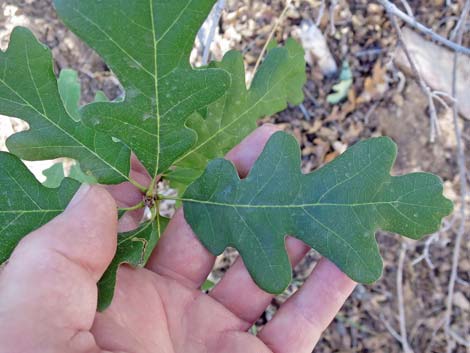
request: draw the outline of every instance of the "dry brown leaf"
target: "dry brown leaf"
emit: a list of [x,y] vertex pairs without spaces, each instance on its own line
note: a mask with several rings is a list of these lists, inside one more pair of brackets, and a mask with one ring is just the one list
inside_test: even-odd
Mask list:
[[322,126],[322,121],[318,119],[316,119],[315,121],[314,119],[313,125],[309,128],[306,131],[307,134],[312,134],[317,132]]
[[314,149],[314,153],[317,158],[319,162],[323,162],[324,159],[326,154],[330,148],[330,143],[320,138],[316,138],[313,142],[315,146]]
[[325,156],[324,161],[325,164],[330,162],[336,158],[340,154],[336,151],[334,151],[329,153]]
[[372,76],[367,77],[364,82],[363,91],[357,100],[358,104],[369,102],[373,100],[379,99],[388,89],[387,70],[385,66],[382,66],[381,60],[377,60],[373,68]]
[[329,116],[325,120],[325,122],[339,121],[343,121],[347,115],[356,110],[357,104],[357,98],[356,93],[353,86],[348,90],[348,100],[341,106],[337,105],[333,106],[333,108]]

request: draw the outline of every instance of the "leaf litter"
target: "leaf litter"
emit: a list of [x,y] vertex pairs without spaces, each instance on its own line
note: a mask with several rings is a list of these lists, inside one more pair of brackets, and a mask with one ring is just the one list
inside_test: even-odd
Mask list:
[[[334,82],[327,79],[313,67],[309,67],[305,106],[314,119],[306,121],[302,113],[295,107],[264,120],[276,123],[293,133],[298,138],[302,148],[302,168],[306,173],[323,165],[330,154],[340,154],[334,147],[335,141],[347,146],[364,137],[375,136],[392,131],[390,125],[395,126],[396,134],[401,135],[396,126],[411,121],[417,136],[426,135],[426,119],[416,120],[416,116],[425,114],[426,104],[411,90],[406,96],[402,86],[410,85],[410,78],[402,75],[390,65],[389,54],[393,53],[395,38],[380,7],[363,0],[353,3],[339,1],[334,11],[337,30],[335,35],[330,35],[327,12],[323,17],[319,28],[325,33],[332,53],[338,63],[347,56],[354,74],[354,90],[359,98],[366,87],[365,80],[373,77],[373,67],[380,60],[389,86],[385,91],[367,102],[360,102],[355,111],[344,113],[344,107],[353,103],[349,98],[336,110],[325,105],[325,98]],[[378,240],[381,246],[390,250],[383,254],[385,265],[383,279],[371,286],[359,286],[323,337],[316,352],[333,352],[334,348],[354,352],[367,348],[374,351],[401,352],[401,346],[388,332],[379,313],[383,313],[394,324],[393,316],[396,311],[395,272],[400,243],[396,238],[380,234]],[[97,90],[103,90],[111,100],[123,93],[118,81],[94,52],[81,43],[58,21],[47,0],[19,0],[15,2],[17,10],[11,10],[0,22],[0,42],[4,49],[9,36],[8,27],[13,15],[27,20],[43,42],[52,48],[57,68],[78,68],[82,87],[82,101],[92,101]],[[440,234],[429,250],[433,262],[439,269],[431,271],[424,261],[411,265],[405,265],[405,292],[410,326],[418,325],[419,330],[412,329],[410,341],[417,352],[431,348],[437,352],[446,351],[442,330],[433,335],[441,316],[449,270],[449,242],[452,238],[452,227]],[[215,36],[222,39],[213,45],[215,57],[227,47],[247,47],[248,68],[253,65],[269,31],[272,20],[283,10],[282,1],[247,1],[228,3],[221,20],[222,33]],[[455,200],[455,166],[452,162],[453,148],[452,142],[440,149],[429,146],[426,139],[418,139],[399,141],[400,151],[396,172],[409,172],[429,161],[436,161],[434,172],[444,173],[446,194]],[[302,19],[315,19],[321,1],[297,2],[276,34],[277,39],[281,40],[297,27]],[[459,4],[447,7],[444,1],[437,1],[431,6],[412,1],[413,11],[419,14],[419,20],[432,27],[436,18],[445,19],[459,14]],[[272,305],[258,322],[259,326],[270,318],[288,294],[296,290],[318,258],[312,251],[294,272],[294,281],[287,292],[273,300]],[[466,274],[470,273],[470,262],[464,258],[460,266],[461,283],[456,284],[457,297],[465,292]],[[233,252],[227,251],[225,257],[220,257],[213,277],[216,281],[234,258]],[[422,255],[425,244],[420,242],[413,245],[408,252],[409,261]],[[446,37],[452,27],[452,20],[447,20],[443,26],[434,28]],[[455,309],[456,327],[468,320],[459,307]],[[324,122],[333,112],[340,118]],[[467,123],[463,127],[465,135],[469,136],[470,129]],[[20,121],[13,126],[14,130],[23,129]],[[10,129],[2,127],[0,139]],[[469,46],[470,37],[464,37],[464,44]],[[455,352],[465,352],[458,346]],[[411,159],[405,156],[413,151]],[[424,158],[419,151],[427,154]]]

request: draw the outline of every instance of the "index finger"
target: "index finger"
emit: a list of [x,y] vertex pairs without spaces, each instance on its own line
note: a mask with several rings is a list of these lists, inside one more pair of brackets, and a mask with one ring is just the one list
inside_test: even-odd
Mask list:
[[[173,278],[192,288],[198,288],[204,282],[214,265],[215,257],[201,244],[184,219],[182,210],[179,209],[168,225],[148,263],[147,267],[156,273]],[[226,157],[234,163],[239,173],[242,177],[246,175],[260,154],[271,135],[280,129],[270,124],[266,124],[257,129],[246,138],[237,146],[228,153]]]
[[269,321],[258,336],[267,346],[277,353],[310,353],[318,341],[322,333],[328,326],[351,293],[356,284],[336,267],[333,263],[326,259],[321,259],[301,289],[284,303],[271,321]]

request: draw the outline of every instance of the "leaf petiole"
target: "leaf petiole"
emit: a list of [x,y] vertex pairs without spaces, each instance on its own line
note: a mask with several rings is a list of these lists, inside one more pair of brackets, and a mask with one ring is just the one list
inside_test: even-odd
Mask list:
[[142,185],[133,179],[131,178],[129,178],[129,182],[136,187],[143,193],[147,193],[148,188]]
[[160,175],[158,175],[153,178],[149,187],[146,191],[146,195],[149,197],[151,197],[155,196],[156,192],[155,193],[156,186],[159,180]]
[[163,200],[180,201],[184,201],[185,199],[181,197],[173,196],[168,196],[160,194],[159,193],[158,198],[159,200]]
[[133,206],[126,208],[118,208],[118,211],[121,212],[125,212],[137,210],[142,208],[146,206],[145,205],[143,201],[142,201],[137,204]]

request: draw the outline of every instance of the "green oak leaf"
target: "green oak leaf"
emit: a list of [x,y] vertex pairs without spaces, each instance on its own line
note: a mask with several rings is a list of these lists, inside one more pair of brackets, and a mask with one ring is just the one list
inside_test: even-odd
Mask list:
[[[71,69],[63,69],[60,73],[58,83],[59,92],[66,108],[70,115],[77,121],[81,120],[80,112],[79,112],[81,96],[81,84],[79,80],[78,74],[75,70]],[[94,102],[109,102],[109,99],[103,91],[98,90],[95,94]]]
[[162,234],[167,225],[169,220],[161,216],[157,216],[158,220],[146,222],[141,225],[135,230],[128,232],[118,234],[117,252],[110,265],[98,283],[98,310],[103,311],[110,305],[113,297],[116,284],[117,274],[118,267],[122,264],[128,264],[137,267],[143,267],[147,262],[153,250],[159,239],[159,234]]
[[175,168],[165,176],[181,189],[188,185],[194,180],[201,175],[210,160],[224,155],[257,127],[257,120],[264,116],[270,115],[285,109],[288,101],[294,105],[301,103],[303,99],[302,88],[306,80],[304,53],[302,47],[293,40],[288,40],[284,48],[274,48],[270,50],[255,76],[248,91],[245,82],[245,72],[242,54],[234,51],[228,52],[220,63],[214,62],[211,66],[218,67],[230,72],[232,79],[231,85],[224,96],[220,99],[208,106],[205,118],[198,115],[193,115],[186,125],[196,131],[198,135],[197,143],[174,163]]
[[342,63],[342,68],[339,79],[339,82],[333,86],[333,93],[330,93],[327,97],[327,102],[331,104],[337,104],[348,96],[348,92],[353,82],[353,78],[351,70],[349,65],[347,61]]
[[95,184],[99,182],[91,175],[88,175],[83,172],[79,164],[77,163],[78,164],[74,164],[70,167],[70,171],[68,177],[69,178],[79,181],[81,183],[91,184]]
[[50,51],[35,39],[32,33],[25,28],[17,27],[12,33],[9,46],[6,52],[0,52],[0,114],[16,117],[27,121],[30,126],[29,130],[12,135],[7,141],[7,146],[10,151],[21,158],[27,160],[39,160],[54,159],[60,157],[69,157],[79,161],[83,169],[88,173],[96,177],[100,182],[109,184],[122,182],[128,179],[130,164],[130,150],[121,143],[116,143],[109,137],[102,133],[97,132],[74,120],[72,116],[68,113],[62,101],[53,69],[53,63]]
[[54,0],[59,15],[68,26],[91,47],[97,51],[117,76],[124,88],[126,94],[123,102],[103,102],[90,104],[82,108],[82,119],[88,124],[117,138],[130,147],[152,176],[165,171],[177,158],[188,150],[196,141],[196,133],[185,126],[186,119],[193,113],[202,109],[223,95],[230,83],[230,75],[224,69],[218,68],[193,69],[188,61],[197,32],[214,4],[216,0],[181,0],[177,1],[163,0],[133,1],[109,0],[105,1],[87,0]]
[[46,179],[42,184],[47,187],[50,188],[57,188],[65,178],[64,167],[63,169],[63,164],[64,163],[60,162],[54,164],[50,167],[44,170],[43,170],[42,174],[46,177]]
[[206,292],[210,291],[215,285],[216,284],[212,281],[208,279],[206,279],[204,283],[203,283],[201,287],[201,291]]
[[98,90],[95,95],[94,100],[94,102],[108,102],[109,100],[105,93],[102,91]]
[[20,159],[10,153],[0,152],[0,264],[6,261],[17,244],[23,237],[46,223],[56,216],[63,212],[69,202],[79,187],[79,183],[70,179],[64,179],[59,188],[51,189],[44,186],[36,180],[34,176],[27,168]]
[[[62,161],[54,164],[50,167],[44,170],[42,173],[47,179],[43,182],[43,185],[49,188],[55,188],[59,186],[64,178],[66,178],[64,171],[64,167]],[[84,174],[79,165],[80,164],[73,164],[70,168],[68,178],[73,179],[81,183],[92,184],[96,184],[97,180],[92,176]]]
[[437,176],[425,173],[415,173],[392,177],[389,173],[396,157],[396,146],[390,139],[384,137],[371,139],[358,143],[323,168],[309,174],[302,174],[300,168],[301,161],[299,147],[295,139],[282,131],[272,136],[246,179],[240,180],[233,164],[225,159],[218,159],[211,162],[202,176],[189,186],[183,198],[185,218],[204,245],[214,254],[220,254],[227,245],[238,249],[252,277],[261,288],[272,293],[281,293],[291,280],[291,269],[285,248],[285,236],[289,234],[300,239],[336,264],[344,272],[355,281],[369,283],[379,278],[382,270],[382,263],[375,237],[376,229],[395,232],[414,239],[439,230],[441,219],[452,211],[452,203],[442,196],[442,182]]
[[74,70],[70,69],[62,69],[59,75],[58,81],[58,86],[59,92],[64,104],[65,108],[70,116],[76,121],[80,121],[79,106],[81,95],[81,85],[78,77],[78,73]]
[[[57,80],[59,92],[65,107],[70,116],[77,122],[81,120],[79,109],[79,105],[81,97],[81,84],[79,80],[78,73],[72,69],[63,69],[60,73],[58,81]],[[43,185],[50,188],[57,188],[65,177],[63,162],[59,162],[52,165],[41,173],[47,178],[43,183]],[[85,174],[80,168],[79,163],[74,163],[70,169],[69,178],[74,179],[82,183],[93,184],[97,183],[97,181],[93,176]],[[109,101],[102,91],[97,91],[94,102]]]

